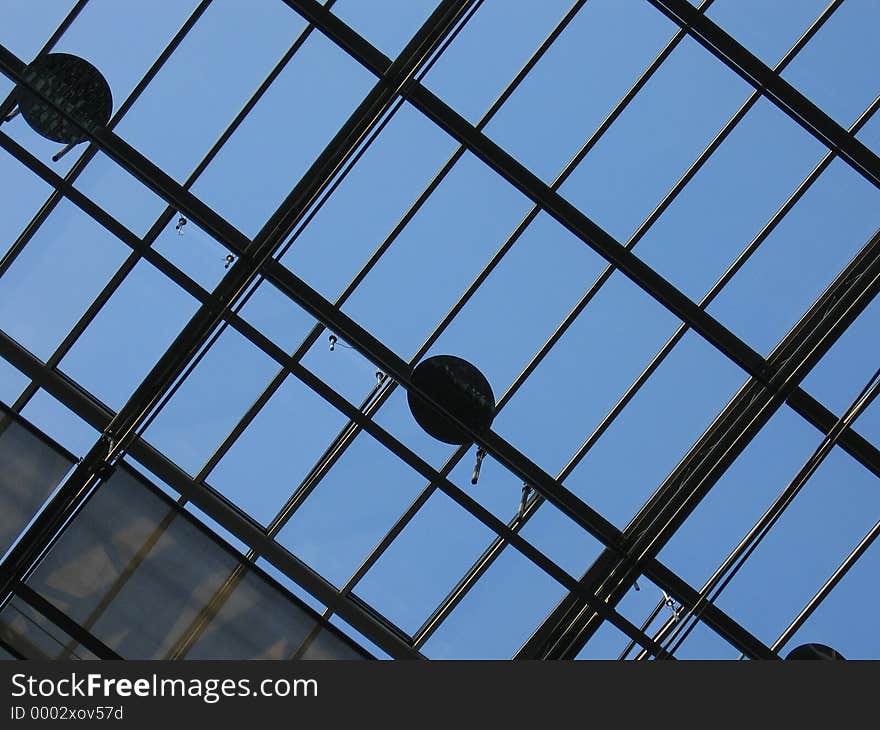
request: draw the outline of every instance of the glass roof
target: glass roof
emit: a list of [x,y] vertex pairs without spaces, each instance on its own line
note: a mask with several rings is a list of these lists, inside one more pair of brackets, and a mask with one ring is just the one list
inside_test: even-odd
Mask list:
[[[880,658],[872,606],[879,596],[871,568],[880,558],[880,405],[876,404],[880,267],[880,86],[871,49],[880,6],[870,0],[788,2],[649,0],[381,0],[183,1],[158,10],[148,0],[33,3],[4,0],[0,28],[0,177],[0,400],[82,460],[44,507],[44,515],[102,489],[102,469],[123,460],[324,618],[380,658],[768,658],[809,642],[827,643],[848,658]],[[47,52],[75,53],[98,68],[113,89],[114,116],[55,162],[62,145],[41,137],[14,111],[23,65]],[[461,356],[487,376],[497,403],[493,426],[459,447],[436,440],[415,422],[407,404],[415,365],[437,353]],[[53,534],[30,527],[5,559],[22,578]],[[478,448],[487,453],[477,484],[471,479]],[[9,591],[2,600],[34,611]]]

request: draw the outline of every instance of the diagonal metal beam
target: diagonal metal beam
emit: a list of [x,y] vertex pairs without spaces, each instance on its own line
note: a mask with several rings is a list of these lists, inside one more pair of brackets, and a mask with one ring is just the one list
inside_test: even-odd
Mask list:
[[[658,489],[623,533],[633,561],[652,562],[665,544],[733,461],[792,393],[809,371],[880,291],[880,233],[875,235],[775,349],[768,359],[771,388],[752,378],[738,393]],[[560,658],[574,656],[600,623],[573,595],[563,600],[520,650],[520,658]],[[631,563],[625,566],[611,551],[606,550],[581,579],[613,606],[624,596],[638,576]]]

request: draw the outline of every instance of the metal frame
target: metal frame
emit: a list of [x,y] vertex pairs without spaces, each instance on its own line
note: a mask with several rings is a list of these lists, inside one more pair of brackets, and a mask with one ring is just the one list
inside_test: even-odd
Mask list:
[[[687,607],[702,606],[702,620],[749,658],[774,658],[785,634],[771,649],[656,560],[658,551],[777,408],[786,403],[822,432],[829,435],[839,419],[800,387],[799,383],[880,289],[880,241],[874,237],[766,360],[706,312],[706,308],[836,156],[880,188],[880,159],[854,137],[880,105],[878,98],[847,131],[781,78],[781,72],[843,3],[834,0],[772,70],[703,15],[713,0],[695,8],[683,0],[647,0],[681,28],[552,183],[545,183],[485,135],[485,127],[587,2],[576,1],[477,124],[471,124],[425,87],[420,80],[482,4],[482,0],[444,0],[393,62],[329,11],[334,1],[283,0],[309,23],[182,186],[112,132],[211,3],[203,0],[105,128],[84,129],[92,143],[63,179],[0,129],[0,146],[54,188],[51,196],[0,263],[1,278],[60,200],[68,199],[133,250],[47,362],[40,361],[5,333],[0,333],[0,354],[32,380],[12,408],[19,412],[42,387],[103,434],[2,564],[3,597],[15,592],[44,551],[100,484],[100,475],[127,453],[250,547],[249,560],[265,558],[327,605],[326,618],[335,612],[389,654],[401,658],[421,658],[419,650],[509,544],[571,592],[516,655],[521,658],[573,658],[606,618],[642,647],[643,655],[670,656],[657,640],[622,616],[614,607],[642,573]],[[434,469],[372,419],[398,385],[412,391],[411,368],[438,339],[530,224],[543,210],[606,260],[608,266],[498,402],[502,409],[617,269],[682,321],[682,325],[555,478],[495,433],[472,434],[476,443],[535,491],[522,516],[503,524],[447,478],[468,449],[459,448],[442,468]],[[617,241],[561,196],[557,190],[675,49],[685,36],[694,38],[756,89],[626,243]],[[535,204],[408,363],[341,311],[341,307],[465,152],[472,153]],[[765,96],[830,150],[705,297],[695,303],[631,252],[754,104]],[[377,77],[374,87],[252,241],[189,191],[307,39],[317,29]],[[626,529],[620,531],[562,484],[687,331],[693,329],[751,377]],[[336,301],[331,303],[278,262],[404,102],[413,105],[458,142],[457,149]],[[275,537],[363,429],[427,479],[426,487],[340,590],[333,586],[277,543]],[[117,414],[55,368],[142,257],[198,300],[200,309]],[[288,376],[292,374],[350,419],[266,529],[209,487],[210,473]],[[498,535],[484,553],[411,638],[357,597],[353,589],[438,488]],[[193,478],[139,437],[228,325],[277,362],[280,371]],[[144,237],[137,236],[72,185],[99,149],[169,204]],[[178,210],[237,256],[234,264],[213,292],[207,291],[151,247]],[[546,501],[602,542],[606,551],[578,581],[519,535],[520,530]],[[356,408],[299,363],[326,328],[339,335],[385,374]],[[286,353],[238,315],[242,306],[265,279],[317,319],[316,325],[292,354]],[[838,435],[840,447],[880,477],[880,451],[847,425]],[[877,536],[875,527],[793,623],[813,610]],[[0,71],[20,84],[23,62],[0,46]],[[88,2],[80,0],[43,49],[49,50]],[[198,635],[195,625],[180,651]]]

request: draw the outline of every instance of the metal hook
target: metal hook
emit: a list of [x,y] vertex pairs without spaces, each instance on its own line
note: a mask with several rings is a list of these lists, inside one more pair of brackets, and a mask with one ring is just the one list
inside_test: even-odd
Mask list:
[[471,485],[476,485],[478,481],[480,473],[482,462],[486,454],[485,450],[479,447],[476,453],[476,461],[474,469],[471,480]]
[[182,215],[180,215],[176,224],[175,229],[180,236],[184,232],[182,231],[183,227],[188,223],[187,219]]
[[522,521],[524,514],[528,499],[532,491],[530,486],[525,482],[523,482],[521,499],[518,512],[518,519]]
[[225,263],[226,261],[224,268],[227,269],[229,268],[231,264],[235,261],[235,257],[233,255],[229,254],[225,256]]
[[51,157],[53,162],[57,162],[65,155],[71,150],[72,150],[76,143],[69,143],[60,151]]
[[328,338],[329,342],[329,349],[332,353],[334,351],[336,343],[337,343],[337,338],[335,335],[331,334]]

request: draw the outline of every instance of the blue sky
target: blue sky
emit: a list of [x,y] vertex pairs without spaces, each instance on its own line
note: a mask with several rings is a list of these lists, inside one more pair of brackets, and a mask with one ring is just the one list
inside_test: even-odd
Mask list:
[[[409,361],[531,207],[530,201],[475,157],[466,152],[353,293],[340,301],[346,286],[453,152],[457,143],[406,103],[284,256],[281,262]],[[749,96],[752,88],[695,42],[686,38],[559,189],[562,195],[625,244],[666,193]],[[634,248],[634,253],[698,302],[827,152],[817,141],[765,99],[758,102]],[[279,0],[215,0],[116,129],[118,133],[182,184],[306,24]],[[675,32],[675,26],[644,0],[591,0],[485,129],[485,133],[550,184]],[[679,319],[616,272],[496,418],[494,429],[548,472],[557,474],[681,323]],[[254,235],[372,86],[374,77],[326,38],[314,32],[191,189],[249,237]],[[879,227],[880,191],[835,159],[707,310],[765,356]],[[622,530],[748,376],[696,333],[688,333],[564,483]],[[427,353],[452,352],[477,364],[500,397],[606,266],[601,258],[558,223],[541,212]],[[880,516],[880,483],[868,471],[836,448],[718,604],[770,644]],[[69,201],[63,201],[0,280],[0,328],[46,361],[131,251]],[[424,479],[363,433],[278,535],[280,543],[340,587],[425,485]],[[781,490],[821,440],[821,434],[784,405],[660,555],[697,589]],[[197,300],[141,260],[61,362],[59,367],[113,409],[120,407],[197,307]],[[268,523],[346,421],[339,412],[290,376],[206,480],[263,524]],[[414,632],[492,540],[492,532],[442,493],[435,493],[355,590],[407,632]],[[227,329],[145,433],[147,440],[195,475],[277,371],[275,363],[239,334]],[[487,0],[423,80],[426,86],[475,124],[571,5],[564,1]],[[510,657],[566,591],[562,586],[509,547],[424,646],[427,657]],[[850,126],[880,91],[871,47],[880,9],[876,0],[847,0],[782,74],[843,126]],[[90,59],[108,77],[117,109],[197,3],[92,0],[55,48]],[[880,640],[871,632],[875,545],[791,643],[821,641],[852,657],[880,657]],[[824,7],[814,0],[716,0],[707,14],[765,62],[774,66]],[[876,301],[805,380],[805,389],[840,414],[878,365]],[[135,233],[145,235],[165,203],[99,153],[74,184]],[[393,58],[434,7],[425,0],[339,0],[332,11]],[[27,62],[74,3],[57,0],[0,0],[0,42]],[[602,545],[547,504],[524,529],[523,536],[576,577],[589,567]],[[191,223],[178,235],[172,222],[156,239],[154,248],[208,291],[223,277],[225,248]],[[296,348],[315,321],[265,282],[242,309],[242,316],[289,352]],[[6,181],[0,247],[5,254],[51,190],[4,152],[0,172]],[[375,383],[375,366],[344,346],[329,352],[324,335],[302,362],[356,405]],[[505,522],[517,511],[521,482],[489,459],[477,487],[470,487],[471,453],[451,473],[452,480]],[[22,413],[77,454],[85,453],[97,434],[41,390]],[[417,428],[399,389],[379,411],[376,421],[438,469],[454,451]],[[85,147],[52,164],[57,146],[36,136],[19,117],[1,129],[63,175]],[[737,652],[700,626],[679,650],[682,657],[736,657]],[[639,625],[662,594],[646,580],[621,603],[621,613]],[[607,623],[582,652],[582,658],[616,658],[628,639]],[[0,361],[0,398],[12,403],[27,384],[24,376]],[[876,404],[856,423],[858,432],[880,445],[880,405]],[[880,121],[870,121],[857,136],[880,152]]]

